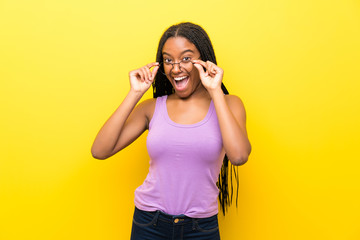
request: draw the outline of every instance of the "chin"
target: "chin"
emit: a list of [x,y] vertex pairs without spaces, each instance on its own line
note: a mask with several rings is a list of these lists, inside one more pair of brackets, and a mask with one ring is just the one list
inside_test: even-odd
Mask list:
[[179,98],[184,99],[188,98],[190,95],[190,94],[183,93],[179,93],[175,91],[175,93]]

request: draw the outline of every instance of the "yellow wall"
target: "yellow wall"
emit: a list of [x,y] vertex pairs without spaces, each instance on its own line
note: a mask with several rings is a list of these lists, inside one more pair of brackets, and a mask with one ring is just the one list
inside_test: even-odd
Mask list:
[[[47,0],[0,0],[0,110],[1,114],[0,175],[0,240],[21,239],[128,239],[130,235],[134,190],[144,180],[148,165],[144,136],[124,151],[105,161],[94,160],[90,153],[91,144],[98,130],[119,104],[129,89],[127,72],[154,60],[159,37],[168,25],[186,20],[200,24],[206,29],[213,41],[219,64],[225,71],[224,81],[229,90],[243,99],[248,113],[248,131],[254,149],[248,163],[239,169],[241,181],[238,210],[233,207],[225,218],[219,216],[222,239],[263,240],[296,239],[360,239],[360,219],[359,140],[360,104],[359,96],[360,69],[360,4],[358,0],[294,0],[170,1],[103,0],[99,1]],[[149,91],[145,98],[152,97]]]

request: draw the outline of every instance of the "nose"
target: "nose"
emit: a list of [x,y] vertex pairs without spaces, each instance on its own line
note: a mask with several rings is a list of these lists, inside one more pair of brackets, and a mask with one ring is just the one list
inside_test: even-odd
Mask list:
[[180,63],[174,63],[172,70],[172,72],[176,74],[177,73],[178,73],[182,72],[181,68]]

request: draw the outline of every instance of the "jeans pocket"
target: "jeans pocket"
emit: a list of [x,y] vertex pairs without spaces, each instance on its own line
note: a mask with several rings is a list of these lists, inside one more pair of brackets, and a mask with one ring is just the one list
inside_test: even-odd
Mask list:
[[138,226],[142,227],[146,227],[151,225],[156,224],[158,214],[156,213],[158,212],[149,212],[143,211],[139,209],[135,208],[135,210],[133,218],[133,223]]
[[203,232],[210,232],[217,231],[219,228],[218,223],[218,219],[216,214],[215,216],[214,216],[207,218],[196,219],[195,222],[195,226],[198,231]]

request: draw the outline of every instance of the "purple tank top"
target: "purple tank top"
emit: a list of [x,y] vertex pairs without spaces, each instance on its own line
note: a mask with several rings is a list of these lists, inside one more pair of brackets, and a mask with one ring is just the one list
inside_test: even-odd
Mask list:
[[149,132],[147,138],[147,147],[150,158],[150,163],[149,172],[142,185],[135,190],[135,206],[140,209],[146,211],[154,211],[159,210],[172,215],[178,215],[183,214],[190,217],[197,218],[203,218],[212,216],[218,213],[218,203],[217,199],[219,191],[216,185],[224,156],[223,146],[220,129],[213,102],[211,101],[210,107],[205,118],[198,123],[186,125],[175,123],[169,118],[166,105],[167,96],[157,98],[154,113],[149,125]]

